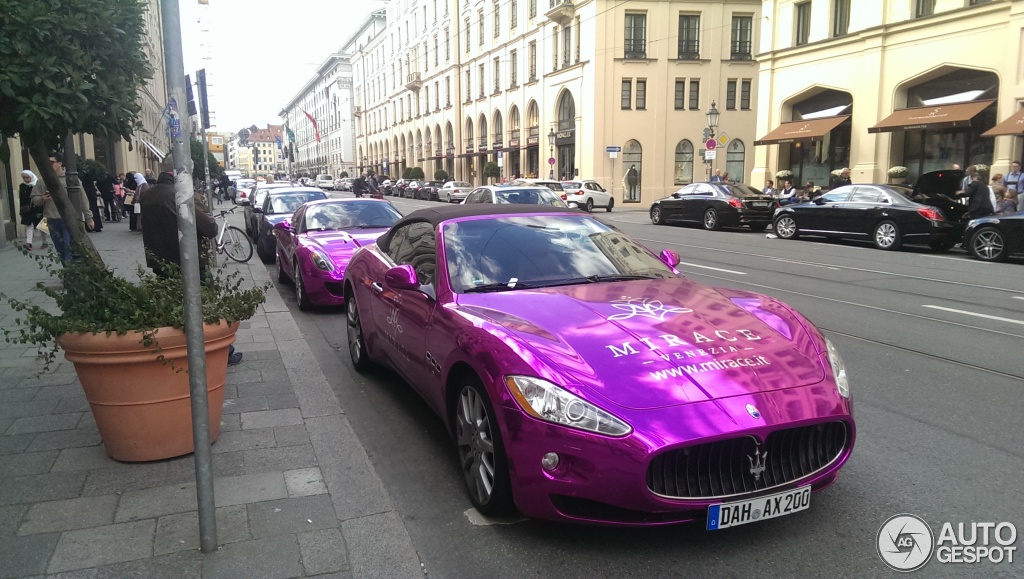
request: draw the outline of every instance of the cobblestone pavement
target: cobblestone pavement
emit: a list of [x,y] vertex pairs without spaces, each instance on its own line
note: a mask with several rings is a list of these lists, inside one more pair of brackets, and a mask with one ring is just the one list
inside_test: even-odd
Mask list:
[[[420,560],[400,518],[313,355],[277,290],[270,288],[267,302],[251,320],[242,322],[234,345],[245,355],[242,364],[229,368],[219,439],[213,445],[218,552],[200,553],[193,456],[148,463],[121,463],[107,457],[89,407],[71,364],[63,360],[45,375],[35,376],[40,365],[33,347],[0,343],[0,578],[38,576],[85,577],[385,577],[423,577]],[[128,231],[128,221],[105,224],[102,233],[89,234],[108,266],[129,277],[143,261],[141,233]],[[0,249],[0,291],[13,296],[47,299],[34,285],[49,275],[10,244]],[[248,264],[232,265],[257,285],[269,280],[267,271],[255,256]],[[6,304],[0,304],[0,327],[11,328],[14,316]],[[229,219],[242,223],[240,210]]]

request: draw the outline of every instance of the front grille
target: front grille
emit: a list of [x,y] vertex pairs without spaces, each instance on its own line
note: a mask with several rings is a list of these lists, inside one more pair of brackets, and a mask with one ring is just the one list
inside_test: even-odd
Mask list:
[[[830,464],[840,456],[848,444],[848,428],[845,422],[831,422],[772,432],[761,445],[752,435],[677,449],[658,455],[652,460],[647,473],[647,487],[658,495],[675,498],[713,498],[766,490],[795,481],[816,473]],[[764,469],[757,478],[752,471],[752,461],[763,463]]]

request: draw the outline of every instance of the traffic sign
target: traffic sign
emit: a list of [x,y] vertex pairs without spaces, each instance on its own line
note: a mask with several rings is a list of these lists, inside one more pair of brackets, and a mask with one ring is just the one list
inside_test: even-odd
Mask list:
[[709,149],[705,151],[705,153],[704,160],[712,160],[716,158],[717,151],[712,149]]
[[705,145],[708,150],[713,150],[717,148],[718,142],[714,139],[708,139],[705,144]]
[[550,165],[554,165],[556,161],[557,160],[553,157],[550,157],[548,160],[548,164]]
[[612,151],[608,153],[610,158],[613,159],[617,158],[617,157],[619,153],[615,151]]
[[622,148],[621,146],[606,146],[606,152],[611,153],[616,153],[621,152]]

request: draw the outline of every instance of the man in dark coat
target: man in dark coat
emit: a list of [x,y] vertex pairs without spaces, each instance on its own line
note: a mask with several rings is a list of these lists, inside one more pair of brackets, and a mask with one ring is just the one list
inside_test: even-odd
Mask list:
[[99,192],[96,186],[96,182],[89,175],[85,178],[81,179],[81,183],[86,195],[89,204],[89,208],[94,217],[95,225],[93,232],[101,232],[103,221],[102,214],[100,210],[100,201]]
[[968,198],[968,211],[964,218],[971,219],[992,215],[994,211],[991,200],[989,188],[980,178],[980,173],[971,167],[968,175],[971,181],[964,192],[957,195],[959,197],[964,197]]
[[[177,209],[175,198],[175,178],[173,172],[165,172],[160,174],[155,185],[146,190],[141,202],[142,208],[141,219],[144,246],[146,250],[147,264],[158,277],[169,277],[169,272],[164,267],[163,262],[174,263],[180,265],[180,250],[178,238]],[[217,235],[217,226],[215,220],[201,207],[197,205],[195,213],[197,237],[201,238],[212,239]],[[200,260],[200,278],[207,281],[208,253],[201,250],[199,254]],[[242,358],[242,353],[235,351],[232,344],[228,358],[228,365],[238,364]]]

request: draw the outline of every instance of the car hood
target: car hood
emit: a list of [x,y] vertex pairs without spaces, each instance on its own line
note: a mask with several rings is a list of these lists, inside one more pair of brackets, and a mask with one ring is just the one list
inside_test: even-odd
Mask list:
[[756,294],[712,288],[679,277],[665,280],[603,283],[481,294],[461,294],[458,299],[459,308],[465,315],[482,318],[502,328],[530,351],[523,353],[524,360],[539,359],[581,388],[622,407],[637,409],[659,408],[813,384],[826,378],[820,354],[824,345],[819,335],[808,332],[808,323],[774,299]]
[[389,228],[375,228],[373,229],[338,230],[306,232],[303,236],[307,245],[314,246],[332,256],[347,255],[364,246],[374,243]]

